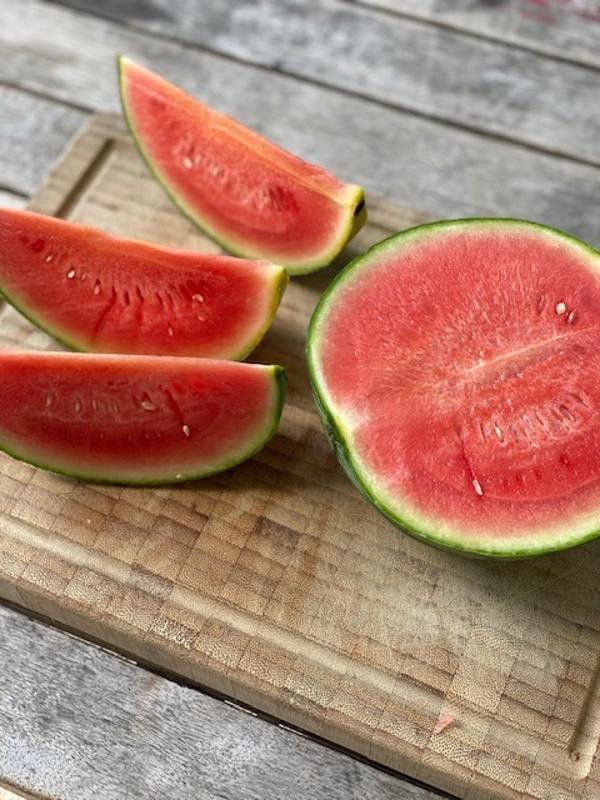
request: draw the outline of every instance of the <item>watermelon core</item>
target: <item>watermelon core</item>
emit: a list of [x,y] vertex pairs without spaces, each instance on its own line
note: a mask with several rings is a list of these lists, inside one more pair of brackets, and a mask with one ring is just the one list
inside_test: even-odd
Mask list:
[[5,351],[0,353],[0,448],[20,459],[56,471],[87,479],[123,483],[167,483],[206,476],[236,465],[258,451],[273,435],[280,419],[285,381],[281,367],[165,356],[135,356]]
[[421,226],[385,240],[348,265],[322,299],[312,319],[307,352],[315,396],[339,456],[347,471],[378,509],[403,528],[431,543],[482,555],[514,557],[541,554],[580,543],[600,533],[600,253],[558,231],[535,224],[511,220],[465,220]]

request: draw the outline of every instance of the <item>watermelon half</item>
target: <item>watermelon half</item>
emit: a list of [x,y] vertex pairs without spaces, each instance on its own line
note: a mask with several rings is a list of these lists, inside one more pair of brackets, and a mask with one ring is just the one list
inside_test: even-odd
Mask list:
[[285,377],[281,367],[212,360],[169,357],[7,351],[0,354],[0,448],[17,458],[54,471],[90,480],[128,484],[161,484],[203,477],[226,469],[246,459],[263,447],[278,427],[284,397]]
[[168,249],[134,240],[114,237],[96,229],[25,211],[0,208],[0,291],[8,301],[37,325],[74,349],[101,352],[189,356],[231,359],[242,359],[257,345],[271,323],[288,279],[284,268],[265,261],[249,261],[221,255],[196,253]]
[[264,258],[285,265],[291,274],[309,272],[329,264],[366,220],[363,189],[340,181],[324,169],[303,161],[232,119],[211,109],[156,75],[121,56],[119,63],[121,96],[124,113],[134,139],[151,171],[181,210],[228,251],[250,258]]
[[321,299],[310,325],[307,353],[315,397],[342,464],[360,489],[391,521],[429,543],[479,555],[506,557],[532,556],[566,548],[597,536],[600,530],[600,253],[562,232],[529,222],[503,219],[476,219],[445,222],[417,227],[384,240],[348,265]]

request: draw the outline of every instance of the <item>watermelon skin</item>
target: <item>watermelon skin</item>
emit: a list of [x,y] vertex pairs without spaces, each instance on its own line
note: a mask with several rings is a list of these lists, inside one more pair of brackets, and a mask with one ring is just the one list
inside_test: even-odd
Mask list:
[[242,360],[258,344],[270,325],[288,280],[285,268],[265,261],[250,261],[227,256],[180,251],[113,236],[92,228],[25,211],[0,208],[0,291],[9,302],[34,323],[73,349],[96,352],[190,356]]
[[281,367],[214,360],[159,356],[133,356],[24,351],[0,352],[0,448],[15,458],[55,472],[95,482],[144,485],[167,484],[205,477],[231,468],[258,452],[277,431],[285,395],[285,373]]
[[463,554],[500,558],[525,558],[554,552],[591,540],[600,534],[600,440],[597,409],[600,401],[600,252],[559,231],[526,221],[505,219],[473,219],[421,225],[386,239],[346,266],[324,294],[311,319],[307,344],[307,358],[315,402],[341,464],[360,491],[395,525],[425,542]]
[[141,154],[151,171],[177,206],[199,227],[228,251],[247,258],[264,258],[284,265],[292,275],[307,273],[328,265],[364,224],[366,213],[363,187],[343,183],[322,168],[306,163],[232,119],[209,108],[158,76],[121,56],[118,61],[121,99],[125,118]]

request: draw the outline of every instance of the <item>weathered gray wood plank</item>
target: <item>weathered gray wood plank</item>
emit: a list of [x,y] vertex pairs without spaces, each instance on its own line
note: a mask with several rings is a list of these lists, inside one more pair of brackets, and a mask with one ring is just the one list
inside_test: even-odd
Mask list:
[[538,52],[596,67],[600,67],[600,3],[596,0],[548,0],[543,4],[530,0],[504,0],[500,2],[487,2],[483,0],[453,0],[449,3],[442,0],[346,0],[360,5],[387,10],[458,30],[467,31],[488,38],[530,48]]
[[61,104],[8,87],[0,86],[0,184],[6,189],[26,195],[31,194],[40,183],[52,164],[59,156],[68,141],[83,122],[84,115]]
[[[600,191],[600,170],[473,134],[291,78],[168,42],[103,20],[32,0],[9,2],[2,8],[6,24],[0,27],[0,73],[23,87],[90,108],[118,109],[114,55],[121,51],[146,63],[214,106],[232,114],[306,159],[323,164],[345,178],[361,183],[373,192],[440,217],[489,215],[529,217],[564,229],[600,245],[600,225],[597,208]],[[24,151],[34,158],[34,149],[18,129],[26,122],[10,121],[16,130],[0,129],[0,139],[20,137]]]
[[27,199],[24,195],[15,193],[4,189],[0,189],[0,206],[15,208],[22,208],[26,203]]
[[536,147],[600,163],[600,108],[597,102],[599,74],[586,67],[570,64],[500,43],[491,42],[415,20],[383,14],[338,0],[239,0],[234,4],[205,0],[200,4],[193,0],[153,0],[152,6],[161,16],[140,16],[138,3],[100,4],[93,0],[61,0],[69,6],[130,23],[133,27],[171,36],[256,64],[273,68],[436,119],[525,142]]
[[53,800],[153,800],[157,798],[217,800],[307,800],[326,797],[330,800],[433,800],[440,795],[362,763],[353,758],[233,708],[222,701],[155,675],[111,654],[0,606],[0,779]]

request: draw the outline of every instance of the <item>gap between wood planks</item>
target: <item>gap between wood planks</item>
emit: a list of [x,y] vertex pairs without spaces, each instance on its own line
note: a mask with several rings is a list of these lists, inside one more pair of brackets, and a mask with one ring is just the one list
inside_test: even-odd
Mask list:
[[40,90],[29,87],[25,87],[13,81],[10,81],[0,78],[0,88],[21,92],[32,97],[48,102],[52,102],[83,114],[94,113],[97,109],[93,106],[87,105],[71,101],[64,98],[59,98]]
[[[399,780],[413,785],[445,800],[458,800],[458,798],[443,792],[430,785],[373,761],[362,755],[314,734],[310,733],[240,701],[234,700],[223,694],[204,685],[187,679],[176,673],[158,667],[149,662],[140,659],[123,649],[116,646],[108,646],[101,640],[73,629],[56,620],[25,608],[6,600],[2,599],[0,605],[46,627],[56,630],[81,644],[98,649],[109,656],[183,687],[220,701],[244,713],[308,740],[332,751],[340,753]],[[23,797],[27,800],[45,800],[40,795],[28,793],[24,790],[2,782],[7,780],[0,774],[0,800],[14,800],[9,794],[7,798],[2,796],[3,786],[19,792],[15,798]]]
[[[581,58],[565,56],[555,49],[541,46],[526,42],[517,37],[505,38],[480,30],[462,27],[458,24],[430,15],[420,15],[381,4],[380,0],[339,0],[339,2],[386,16],[403,19],[413,22],[431,26],[477,40],[510,47],[529,53],[546,57],[558,62],[583,67],[598,73],[599,67],[594,62]],[[50,0],[50,2],[61,3],[61,0]]]
[[[265,65],[258,60],[233,54],[175,34],[158,31],[135,22],[103,11],[101,7],[96,7],[92,10],[80,8],[66,0],[42,0],[46,5],[64,7],[75,15],[102,19],[135,32],[141,36],[175,44],[185,49],[209,54],[227,61],[291,79],[391,110],[400,112],[416,118],[438,123],[454,129],[519,147],[528,151],[540,153],[567,160],[571,162],[596,168],[600,166],[600,160],[578,156],[560,149],[523,140],[511,135],[489,130],[484,127],[458,120],[443,114],[435,114],[398,103],[376,98],[369,94],[351,89],[341,85],[294,72],[277,65]],[[395,12],[350,0],[339,0],[346,5],[369,9],[371,12],[403,17]],[[550,60],[558,60],[569,63],[568,59],[556,59],[554,55],[537,52],[521,45],[491,40],[494,44],[498,44],[507,49],[520,49],[542,55]],[[419,18],[409,19],[425,27],[431,26],[431,22]],[[587,64],[577,65],[598,74],[598,69]],[[486,39],[484,37],[475,36],[471,38]],[[74,105],[79,110],[85,109]],[[461,35],[466,32],[458,30]]]

